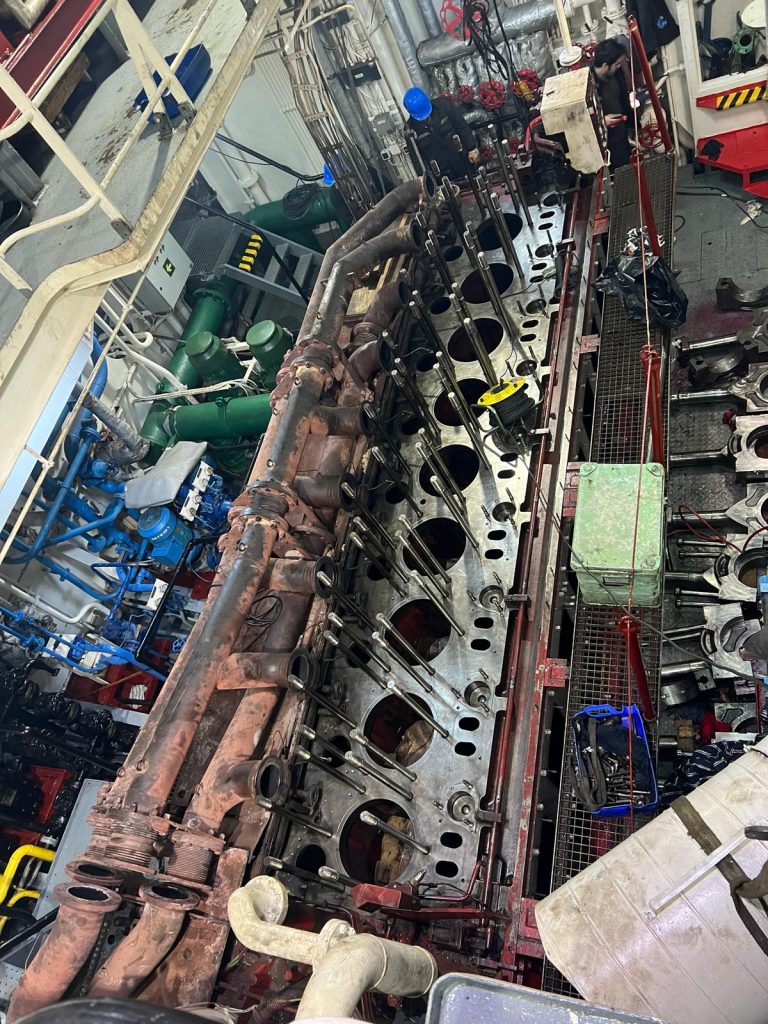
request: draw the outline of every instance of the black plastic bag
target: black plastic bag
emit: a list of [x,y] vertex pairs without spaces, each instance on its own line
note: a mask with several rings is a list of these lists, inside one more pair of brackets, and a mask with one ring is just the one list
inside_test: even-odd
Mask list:
[[[646,262],[646,277],[648,293],[648,315],[651,326],[674,330],[685,324],[688,302],[687,297],[662,257],[650,257]],[[622,255],[610,261],[601,277],[595,283],[595,288],[609,295],[618,295],[625,310],[630,318],[644,323],[646,316],[644,293],[642,256],[638,254],[632,256]]]

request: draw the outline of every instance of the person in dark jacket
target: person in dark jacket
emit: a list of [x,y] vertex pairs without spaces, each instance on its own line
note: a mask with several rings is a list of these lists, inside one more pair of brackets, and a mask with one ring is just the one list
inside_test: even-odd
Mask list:
[[458,152],[453,141],[453,136],[458,135],[466,155],[473,164],[478,160],[479,152],[474,135],[461,112],[451,101],[443,97],[430,98],[422,89],[414,87],[406,91],[402,103],[409,116],[407,127],[414,133],[416,145],[426,169],[430,169],[431,162],[435,161],[443,174],[452,179],[467,177],[466,157]]
[[599,43],[595,50],[592,69],[604,116],[610,157],[610,167],[612,171],[629,163],[631,154],[630,129],[633,125],[633,110],[624,74],[623,66],[627,56],[625,48],[613,37]]

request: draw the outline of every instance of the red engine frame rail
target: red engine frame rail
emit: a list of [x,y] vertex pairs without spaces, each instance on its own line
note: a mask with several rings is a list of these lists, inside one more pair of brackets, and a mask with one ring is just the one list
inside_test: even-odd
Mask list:
[[[518,611],[508,650],[509,705],[497,754],[496,779],[504,795],[503,816],[508,825],[499,845],[510,878],[507,905],[510,922],[506,930],[502,959],[514,979],[525,982],[530,966],[527,958],[543,956],[537,937],[531,901],[526,895],[531,864],[545,689],[565,685],[568,666],[550,659],[550,635],[560,548],[559,522],[566,491],[574,402],[580,355],[579,343],[593,275],[592,245],[603,180],[599,175],[594,184],[575,193],[566,235],[572,242],[565,256],[561,302],[552,328],[550,364],[552,371],[539,422],[546,433],[531,472],[534,483],[530,524],[519,578],[527,581],[526,602]],[[570,289],[566,286],[575,268],[582,268],[578,285]]]
[[[7,36],[0,32],[1,64],[30,97],[34,96],[50,76],[76,39],[102,4],[103,0],[54,0],[53,4],[30,32],[20,31],[19,35]],[[17,109],[9,98],[0,90],[0,127],[5,127],[16,117]]]

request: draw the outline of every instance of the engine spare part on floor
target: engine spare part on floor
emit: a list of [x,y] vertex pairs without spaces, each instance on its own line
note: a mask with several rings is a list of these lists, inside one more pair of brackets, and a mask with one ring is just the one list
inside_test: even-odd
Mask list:
[[732,311],[758,309],[768,306],[768,287],[753,289],[741,289],[732,278],[721,278],[716,285],[716,299],[718,308],[723,312]]
[[590,812],[600,817],[616,817],[629,814],[630,805],[637,811],[648,813],[656,809],[658,801],[658,791],[652,757],[641,714],[635,706],[619,709],[607,706],[589,706],[573,717],[571,725],[574,738],[574,763],[576,783],[581,801]]

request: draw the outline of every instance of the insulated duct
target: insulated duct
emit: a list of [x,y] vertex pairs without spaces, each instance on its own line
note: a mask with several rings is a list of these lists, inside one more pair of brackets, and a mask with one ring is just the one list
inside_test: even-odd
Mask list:
[[[528,36],[536,32],[545,31],[552,27],[557,21],[554,0],[530,0],[507,10],[502,17],[503,28],[509,38]],[[468,46],[464,40],[453,38],[445,33],[420,43],[418,50],[418,60],[423,69],[462,57],[476,52],[473,44]],[[494,42],[500,45],[504,42],[501,30],[497,24],[493,34]],[[495,19],[491,13],[491,23],[495,25]],[[390,7],[392,3],[385,3],[385,7]]]
[[419,8],[426,30],[431,37],[440,35],[444,31],[439,17],[431,0],[417,0],[417,5]]
[[[413,37],[398,0],[382,0],[382,5],[395,40],[405,62],[412,85],[417,86],[428,92],[430,91],[430,86],[422,66],[423,62],[418,55]],[[457,41],[460,49],[466,45],[461,41]],[[424,0],[425,5],[431,0]]]

